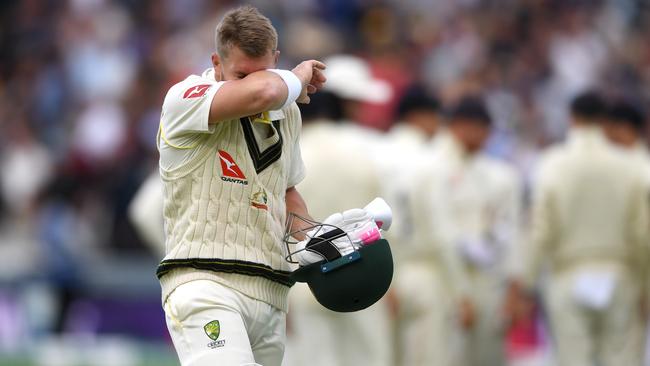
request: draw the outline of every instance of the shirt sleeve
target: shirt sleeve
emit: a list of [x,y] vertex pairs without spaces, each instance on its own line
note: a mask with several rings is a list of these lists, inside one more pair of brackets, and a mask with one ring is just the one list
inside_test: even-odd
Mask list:
[[296,125],[294,132],[293,144],[288,175],[289,179],[288,180],[287,188],[295,186],[305,178],[306,173],[304,163],[302,159],[300,144],[300,138],[302,123],[299,109],[294,102],[288,111],[289,113],[289,121],[286,121]]
[[209,114],[212,101],[216,93],[223,83],[197,77],[190,77],[170,88],[165,98],[162,109],[160,132],[161,139],[169,146],[182,149],[192,148],[198,134],[211,133],[213,130],[209,124]]

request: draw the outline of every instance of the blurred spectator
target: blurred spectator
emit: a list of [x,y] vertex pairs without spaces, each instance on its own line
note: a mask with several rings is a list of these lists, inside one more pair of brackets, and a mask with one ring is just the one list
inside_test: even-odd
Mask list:
[[27,217],[33,207],[37,196],[51,178],[53,171],[53,163],[45,146],[39,143],[27,125],[18,123],[8,128],[6,151],[0,164],[0,171],[2,194],[12,215],[23,218]]

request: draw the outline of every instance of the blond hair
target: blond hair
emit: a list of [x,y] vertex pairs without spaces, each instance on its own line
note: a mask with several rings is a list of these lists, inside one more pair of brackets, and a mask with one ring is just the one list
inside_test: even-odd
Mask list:
[[229,50],[234,46],[239,47],[248,57],[260,57],[266,55],[269,51],[273,51],[277,49],[278,38],[277,33],[270,20],[259,12],[255,7],[249,6],[242,6],[229,11],[224,16],[217,26],[215,34],[216,49],[218,54],[222,57],[227,57]]

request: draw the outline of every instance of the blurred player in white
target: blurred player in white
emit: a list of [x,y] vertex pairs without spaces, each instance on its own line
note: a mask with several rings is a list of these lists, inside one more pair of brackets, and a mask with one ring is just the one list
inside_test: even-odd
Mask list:
[[609,144],[601,128],[605,107],[603,100],[595,93],[586,93],[575,98],[571,105],[572,126],[566,142],[550,148],[545,152],[537,169],[532,210],[531,237],[524,253],[521,276],[511,284],[511,292],[520,296],[533,290],[542,268],[548,266],[549,274],[543,295],[548,314],[559,366],[600,365],[604,366],[625,365],[636,366],[642,364],[645,322],[642,318],[642,304],[648,290],[648,187],[644,170],[648,167]]
[[386,133],[378,152],[375,157],[380,168],[382,197],[389,201],[394,214],[393,224],[387,236],[393,244],[393,254],[397,263],[404,252],[409,252],[415,230],[413,223],[410,195],[417,181],[418,171],[430,163],[431,144],[440,124],[440,104],[423,86],[413,85],[405,92],[397,106],[395,125]]
[[[328,80],[322,92],[315,96],[319,101],[305,107],[305,121],[301,142],[304,162],[311,172],[298,187],[301,193],[310,204],[310,213],[319,221],[333,213],[356,207],[362,207],[380,194],[380,184],[378,172],[373,157],[376,141],[380,138],[378,133],[355,124],[352,119],[360,101],[379,102],[387,100],[391,94],[388,84],[372,77],[367,62],[354,56],[338,55],[326,58],[327,69],[324,73]],[[393,366],[393,346],[390,327],[390,316],[386,300],[381,300],[367,309],[352,313],[335,313],[318,304],[305,284],[297,284],[291,289],[289,318],[290,330],[287,366],[310,365],[336,366],[359,365]]]
[[[647,115],[641,106],[628,100],[622,99],[616,99],[610,106],[607,121],[604,125],[604,129],[607,136],[611,142],[629,152],[633,158],[639,160],[640,163],[645,165],[649,181],[650,181],[650,152],[645,141],[647,130],[646,119],[647,121]],[[650,328],[648,328],[646,339],[646,355],[644,365],[650,366]],[[646,321],[650,315],[648,311],[648,300],[646,299],[644,318]]]
[[444,284],[451,282],[462,283],[462,266],[449,247],[445,248],[429,236],[430,226],[418,216],[431,213],[413,212],[418,200],[423,199],[412,193],[418,186],[423,171],[433,169],[435,164],[431,148],[432,140],[438,129],[440,118],[438,102],[423,87],[413,86],[402,97],[397,109],[398,122],[386,135],[377,158],[381,171],[382,194],[392,204],[394,215],[393,225],[387,235],[391,240],[396,266],[396,272],[392,287],[396,307],[395,332],[396,357],[398,365],[453,365],[452,351],[453,345],[450,329],[457,327],[455,308],[460,302],[458,292]]
[[304,171],[299,144],[301,117],[295,102],[309,102],[309,94],[320,88],[325,80],[321,72],[326,67],[318,61],[303,61],[291,71],[274,69],[278,59],[277,34],[269,20],[252,7],[242,7],[227,12],[216,28],[216,51],[212,56],[213,66],[200,75],[191,75],[170,89],[164,100],[157,143],[160,153],[160,173],[163,181],[166,254],[158,269],[168,328],[182,365],[197,366],[259,364],[280,366],[284,351],[287,296],[292,282],[288,277],[290,268],[284,258],[282,241],[287,212],[308,216],[304,202],[294,186],[304,178]]
[[508,252],[516,239],[520,206],[520,182],[514,168],[481,152],[490,133],[491,119],[480,97],[468,96],[462,98],[450,108],[446,130],[437,137],[434,148],[433,168],[424,172],[429,176],[421,182],[414,201],[421,203],[417,216],[424,221],[417,226],[430,228],[424,240],[434,242],[438,248],[444,248],[448,256],[457,257],[449,263],[460,263],[462,268],[450,286],[456,289],[457,303],[452,305],[460,306],[463,329],[461,336],[463,347],[451,364],[458,365],[496,366],[505,364],[503,320],[501,316],[501,302],[505,287],[505,260]]
[[163,209],[163,198],[162,185],[158,171],[156,171],[147,177],[138,190],[129,205],[128,214],[131,222],[144,242],[151,250],[159,259],[165,255],[165,246],[164,229],[162,213]]

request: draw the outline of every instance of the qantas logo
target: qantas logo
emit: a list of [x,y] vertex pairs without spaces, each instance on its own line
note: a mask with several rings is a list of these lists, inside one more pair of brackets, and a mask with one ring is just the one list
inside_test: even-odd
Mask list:
[[226,152],[222,150],[218,150],[218,155],[220,159],[222,174],[222,180],[235,183],[239,183],[245,185],[249,184],[248,183],[245,176],[232,157]]
[[204,96],[207,91],[211,86],[210,84],[200,84],[202,85],[197,85],[187,89],[183,95],[183,98],[186,99],[196,98]]

